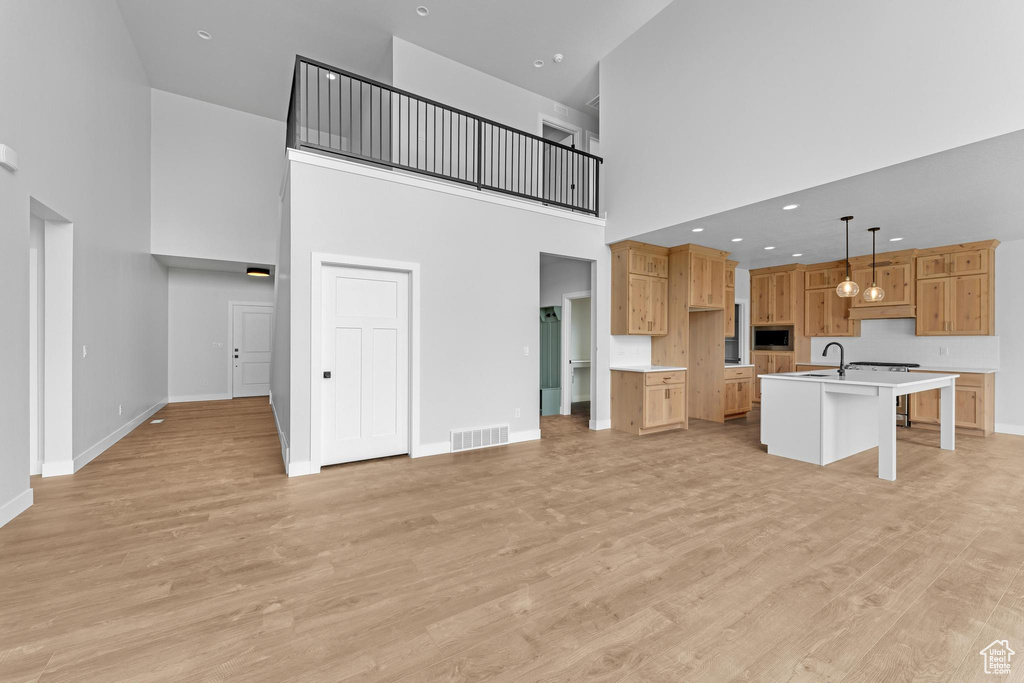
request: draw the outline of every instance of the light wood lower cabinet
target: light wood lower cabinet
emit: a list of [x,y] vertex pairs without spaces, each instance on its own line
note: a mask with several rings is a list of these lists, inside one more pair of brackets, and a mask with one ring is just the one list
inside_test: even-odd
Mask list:
[[688,428],[686,393],[686,371],[646,373],[611,370],[611,422],[614,429],[639,435],[676,429]]
[[725,402],[724,411],[726,420],[744,417],[752,408],[754,376],[754,368],[725,368]]
[[[987,436],[994,432],[994,388],[995,376],[991,373],[959,373],[960,377],[956,379],[955,398],[955,424],[958,433]],[[910,395],[910,418],[912,426],[930,429],[937,429],[940,423],[940,389]]]

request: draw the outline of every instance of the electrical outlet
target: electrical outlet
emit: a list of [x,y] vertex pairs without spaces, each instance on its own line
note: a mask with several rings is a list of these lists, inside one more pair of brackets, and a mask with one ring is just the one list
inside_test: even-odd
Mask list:
[[524,346],[523,349],[523,356],[525,357],[529,356],[529,352],[530,350],[529,346]]
[[224,343],[222,342],[213,342],[213,348],[215,348],[219,349],[224,347]]
[[520,408],[516,408],[515,411],[515,416],[516,418],[520,418],[521,416],[521,412]]
[[202,383],[203,387],[208,386],[209,382],[207,379],[203,379]]
[[86,345],[83,345],[82,350],[82,356],[83,358],[87,357],[87,349]]
[[121,416],[123,412],[123,405],[121,404],[119,404],[118,408],[118,412],[119,416]]
[[939,355],[942,356],[948,356],[949,354],[949,347],[944,346],[939,348]]

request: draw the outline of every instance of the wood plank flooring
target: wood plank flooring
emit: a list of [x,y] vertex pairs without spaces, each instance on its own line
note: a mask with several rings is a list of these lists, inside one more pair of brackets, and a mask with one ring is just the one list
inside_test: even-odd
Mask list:
[[[0,681],[629,681],[1024,681],[1024,436],[958,437],[956,453],[939,451],[937,433],[899,430],[898,481],[879,481],[874,451],[822,468],[769,456],[758,445],[757,414],[723,425],[692,420],[690,430],[643,437],[587,430],[585,414],[542,419],[543,441],[416,460],[397,458],[327,468],[320,475],[290,479],[284,477],[273,418],[264,398],[167,406],[162,425],[145,424],[71,478],[33,479],[36,504],[0,531]],[[979,651],[994,639],[1007,639],[1018,654],[1010,677],[985,676]]]

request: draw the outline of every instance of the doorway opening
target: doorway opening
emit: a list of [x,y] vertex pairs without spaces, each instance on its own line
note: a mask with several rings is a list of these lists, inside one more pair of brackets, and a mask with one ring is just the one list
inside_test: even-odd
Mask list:
[[594,261],[546,254],[540,254],[540,337],[539,342],[540,372],[539,383],[541,416],[567,416],[579,421],[585,429],[593,424],[591,417],[591,400],[595,391],[596,376],[591,371],[591,363],[596,357],[595,317],[592,313],[591,285],[596,265]]
[[29,459],[30,473],[51,476],[72,474],[74,470],[72,439],[72,409],[73,343],[72,339],[73,285],[73,223],[38,200],[30,198],[29,280],[27,289],[29,298]]
[[[555,203],[571,203],[581,189],[576,177],[583,171],[573,162],[572,155],[561,148],[545,144],[543,157],[541,161],[542,193],[543,198]],[[544,140],[571,148],[580,148],[582,129],[562,121],[548,117],[542,114],[540,118],[540,134]]]

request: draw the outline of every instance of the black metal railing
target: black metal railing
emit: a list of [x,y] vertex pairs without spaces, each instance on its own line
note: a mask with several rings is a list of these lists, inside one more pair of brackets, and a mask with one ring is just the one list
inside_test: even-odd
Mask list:
[[290,148],[312,150],[435,177],[567,209],[599,215],[601,158],[596,156],[390,86],[299,56],[296,60],[287,124],[287,144]]

